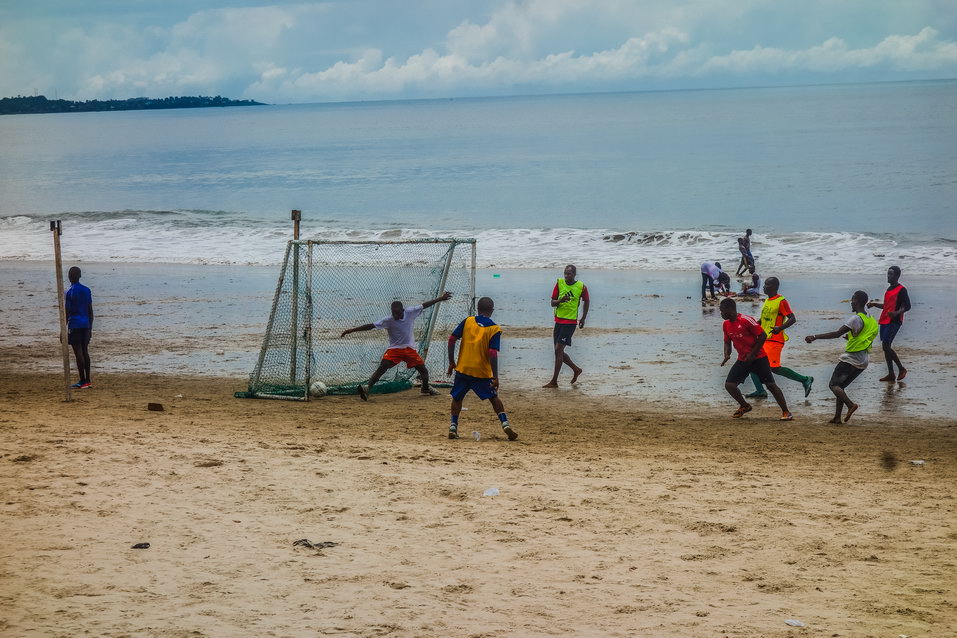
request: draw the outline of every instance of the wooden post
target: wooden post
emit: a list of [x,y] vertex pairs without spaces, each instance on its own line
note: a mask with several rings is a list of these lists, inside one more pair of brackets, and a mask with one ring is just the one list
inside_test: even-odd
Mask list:
[[67,324],[66,318],[60,242],[61,228],[61,221],[50,221],[50,229],[53,234],[55,261],[55,274],[57,287],[61,350],[63,362],[65,401],[69,403],[72,399],[71,392],[69,350]]
[[300,236],[300,232],[301,210],[291,210],[291,218],[294,223],[294,240],[298,240]]
[[[291,329],[290,334],[291,340],[290,345],[291,349],[290,356],[290,385],[295,385],[297,377],[298,359],[298,326],[300,271],[300,247],[298,243],[293,245],[295,251],[293,255],[293,276]],[[294,241],[298,241],[301,216],[301,210],[291,210],[291,218],[294,223]],[[309,388],[307,384],[306,391],[307,401]]]

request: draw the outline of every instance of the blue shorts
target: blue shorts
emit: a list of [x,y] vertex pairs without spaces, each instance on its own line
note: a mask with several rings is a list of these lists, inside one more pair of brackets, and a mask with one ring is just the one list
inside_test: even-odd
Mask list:
[[894,340],[902,324],[898,323],[889,323],[879,325],[879,334],[882,344],[886,344],[889,346]]
[[497,392],[492,386],[490,378],[478,378],[463,374],[456,371],[451,392],[452,398],[458,401],[462,400],[471,389],[480,399],[485,400],[497,397]]

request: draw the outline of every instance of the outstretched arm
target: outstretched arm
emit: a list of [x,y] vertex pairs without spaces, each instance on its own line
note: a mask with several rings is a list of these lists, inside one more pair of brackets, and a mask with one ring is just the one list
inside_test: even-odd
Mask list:
[[375,328],[374,324],[369,323],[357,327],[351,328],[346,330],[341,333],[340,337],[343,337],[351,333],[362,331],[372,330]]
[[447,300],[451,298],[452,293],[447,291],[443,293],[443,294],[436,298],[422,303],[423,309],[427,308],[440,302]]
[[847,325],[842,325],[839,329],[834,331],[817,335],[809,335],[804,338],[807,343],[811,343],[818,339],[831,339],[838,338],[851,330]]

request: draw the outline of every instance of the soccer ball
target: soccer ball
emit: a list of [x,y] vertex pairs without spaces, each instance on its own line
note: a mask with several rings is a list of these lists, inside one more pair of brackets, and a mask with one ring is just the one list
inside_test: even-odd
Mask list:
[[316,381],[311,384],[309,391],[310,395],[314,397],[321,397],[327,395],[327,386],[320,381]]

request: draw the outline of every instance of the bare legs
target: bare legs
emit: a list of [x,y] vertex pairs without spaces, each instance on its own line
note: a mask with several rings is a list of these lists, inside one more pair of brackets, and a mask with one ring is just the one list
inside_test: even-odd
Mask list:
[[78,374],[80,383],[91,383],[91,368],[90,359],[88,351],[88,346],[85,344],[79,344],[73,343],[72,347],[75,357]]
[[555,360],[553,376],[549,382],[542,387],[547,388],[558,388],[558,378],[563,365],[567,365],[572,369],[573,373],[572,384],[576,383],[583,370],[576,365],[565,351],[566,345],[563,343],[555,343]]

